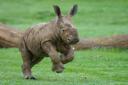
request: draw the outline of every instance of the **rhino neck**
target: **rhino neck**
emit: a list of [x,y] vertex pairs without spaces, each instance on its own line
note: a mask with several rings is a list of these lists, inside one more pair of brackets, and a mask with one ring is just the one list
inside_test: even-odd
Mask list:
[[50,22],[51,26],[50,28],[53,30],[51,30],[53,34],[52,36],[52,39],[53,43],[62,43],[63,42],[61,37],[60,34],[60,29],[57,24],[57,20],[56,19]]

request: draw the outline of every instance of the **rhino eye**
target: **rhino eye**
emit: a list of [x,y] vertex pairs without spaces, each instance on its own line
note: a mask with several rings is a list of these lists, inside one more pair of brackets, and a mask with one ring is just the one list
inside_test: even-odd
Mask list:
[[64,30],[66,29],[62,29],[62,32],[66,31]]
[[67,30],[65,29],[61,29],[62,32],[65,32]]

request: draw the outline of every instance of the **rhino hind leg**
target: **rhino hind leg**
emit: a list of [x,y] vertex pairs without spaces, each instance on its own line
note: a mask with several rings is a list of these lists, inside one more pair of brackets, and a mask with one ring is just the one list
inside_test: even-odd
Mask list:
[[23,62],[22,67],[22,71],[25,79],[36,79],[36,78],[32,76],[31,67],[31,61],[33,56],[27,49],[24,44],[22,44],[22,48],[20,48],[20,50]]

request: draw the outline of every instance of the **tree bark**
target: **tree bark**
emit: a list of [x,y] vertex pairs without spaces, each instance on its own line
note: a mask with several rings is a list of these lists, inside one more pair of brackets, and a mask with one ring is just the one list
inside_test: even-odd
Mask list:
[[0,25],[0,47],[3,48],[16,47],[18,47],[20,37],[23,35],[23,32],[14,28],[1,24]]
[[88,49],[96,47],[106,47],[115,48],[113,47],[120,48],[128,48],[128,35],[124,34],[125,35],[115,35],[108,37],[104,37],[94,38],[80,39],[80,42],[74,45],[75,49],[77,50],[81,50]]
[[[115,47],[124,48],[128,48],[128,36],[127,34],[125,35],[116,35],[108,37],[91,38],[86,38],[88,39],[82,38],[81,37],[80,42],[76,43],[78,44],[76,44],[72,46],[76,49],[74,50],[83,50],[92,48],[97,47]],[[0,47],[3,48],[10,48],[15,47],[13,48],[18,48],[20,40],[19,42],[19,40],[24,33],[23,31],[19,30],[16,29],[2,24],[0,24]]]

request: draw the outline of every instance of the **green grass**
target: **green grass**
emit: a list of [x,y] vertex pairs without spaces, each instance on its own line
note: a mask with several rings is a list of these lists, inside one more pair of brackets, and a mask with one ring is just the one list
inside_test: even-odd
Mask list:
[[[75,57],[76,56],[74,61],[66,65],[65,64],[65,69],[63,73],[59,74],[57,74],[51,71],[51,63],[49,58],[44,59],[40,64],[36,65],[33,69],[33,75],[34,75],[39,79],[35,81],[23,79],[22,73],[21,71],[21,67],[20,67],[22,63],[21,56],[18,50],[19,49],[0,49],[0,85],[37,85],[54,85],[52,84],[59,85],[127,85],[128,83],[128,49],[119,49],[115,48],[107,49],[103,48],[101,49],[93,49],[82,51],[78,51],[75,53]],[[117,34],[128,34],[128,1],[126,0],[63,0],[63,2],[60,0],[0,0],[0,22],[16,27],[22,30],[26,29],[30,26],[37,23],[43,22],[47,22],[53,18],[55,17],[54,11],[53,10],[52,5],[56,4],[60,5],[63,13],[65,14],[68,12],[72,5],[77,3],[79,5],[79,9],[78,13],[74,18],[73,16],[73,21],[77,28],[81,37],[90,37],[109,36]]]

